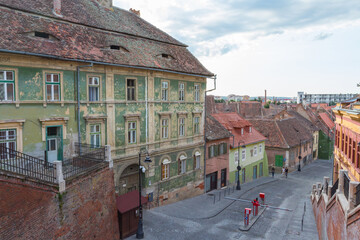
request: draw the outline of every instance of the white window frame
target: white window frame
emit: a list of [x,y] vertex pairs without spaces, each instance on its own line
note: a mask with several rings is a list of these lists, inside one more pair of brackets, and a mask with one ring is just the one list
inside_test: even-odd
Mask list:
[[241,155],[242,159],[240,160],[245,161],[246,159],[246,149],[242,149],[242,154],[241,152],[242,156]]
[[[45,76],[45,91],[46,101],[50,101],[53,102],[57,101],[61,101],[61,77],[59,73],[46,73]],[[55,93],[54,86],[58,86],[58,99],[55,99]],[[48,93],[47,89],[49,85],[51,88],[51,92],[50,99],[48,99]],[[54,76],[57,75],[58,77],[58,82],[54,82]],[[48,81],[48,75],[50,75],[50,81]]]
[[[129,101],[136,101],[137,99],[137,79],[135,78],[127,78],[126,81],[126,100]],[[129,89],[133,89],[133,99],[129,99],[130,97],[129,93]],[[129,79],[130,80],[134,81],[134,86],[129,86],[128,83]]]
[[[163,160],[161,164],[161,180],[164,180],[169,179],[170,167],[170,160],[166,158],[166,159]],[[164,170],[164,176],[163,173],[163,168]]]
[[179,84],[179,101],[185,101],[185,83],[181,82]]
[[136,144],[137,142],[137,121],[129,121],[127,122],[128,126],[128,143],[131,144]]
[[[90,76],[92,77],[88,77],[88,100],[91,102],[96,102],[100,101],[100,77],[96,76]],[[92,99],[93,96],[91,94],[90,88],[96,88],[97,99]],[[96,82],[97,80],[97,84]]]
[[[4,85],[4,99],[2,100],[0,98],[0,101],[13,101],[15,100],[15,72],[13,71],[4,70],[0,70],[1,73],[2,71],[4,76],[3,79],[0,79],[0,85]],[[8,96],[8,91],[7,89],[9,85],[12,85],[12,99],[9,99]],[[7,73],[12,73],[12,79],[7,79]]]
[[179,136],[181,137],[185,136],[185,119],[184,117],[180,117],[179,120]]
[[234,154],[234,161],[235,165],[238,165],[239,158],[239,154],[238,151],[235,151]]
[[180,159],[180,163],[181,171],[180,172],[181,174],[185,174],[186,172],[186,157],[185,159],[181,159],[181,156]]
[[200,84],[194,84],[194,101],[198,102],[199,100],[200,102]]
[[169,118],[162,118],[161,121],[161,137],[164,139],[168,139],[169,137]]
[[162,101],[168,101],[169,99],[169,81],[161,81],[161,97]]
[[194,118],[194,133],[195,135],[200,134],[200,117],[196,116]]
[[[96,124],[90,124],[90,145],[94,148],[99,148],[101,145],[101,124]],[[98,130],[96,129],[97,127],[98,129]]]
[[198,152],[196,152],[195,155],[196,165],[195,169],[199,169],[200,168],[200,164],[201,154]]

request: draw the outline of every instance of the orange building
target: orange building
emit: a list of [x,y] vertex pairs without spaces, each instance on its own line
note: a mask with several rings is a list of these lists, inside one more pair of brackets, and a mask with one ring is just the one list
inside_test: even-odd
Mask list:
[[360,97],[338,104],[333,110],[336,117],[336,126],[334,156],[334,164],[333,168],[334,174],[334,183],[339,177],[339,173],[341,169],[347,170],[349,176],[352,181],[360,181]]

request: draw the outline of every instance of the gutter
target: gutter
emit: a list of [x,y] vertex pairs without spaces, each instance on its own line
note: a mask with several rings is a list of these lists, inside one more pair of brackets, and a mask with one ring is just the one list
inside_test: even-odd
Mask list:
[[89,64],[91,65],[83,65],[77,66],[77,117],[78,135],[78,141],[80,149],[79,149],[80,151],[79,152],[81,153],[81,139],[80,122],[80,68],[91,67],[93,66],[93,63]]
[[210,78],[214,80],[214,88],[212,89],[206,90],[205,93],[204,110],[204,193],[206,193],[206,114],[206,98],[207,92],[210,92],[216,90],[216,82],[217,76],[216,74]]
[[[0,49],[0,52],[16,54],[21,54],[25,55],[42,57],[55,59],[57,60],[70,61],[77,62],[104,65],[122,67],[129,68],[147,70],[164,72],[184,75],[198,77],[212,78],[216,81],[216,75],[210,75],[194,74],[177,71],[171,70],[162,69],[150,67],[133,66],[129,65],[121,64],[116,64],[103,62],[88,60],[72,59],[60,57],[55,56],[46,54],[32,53],[21,51],[16,51],[4,49]],[[207,90],[210,91],[214,90],[217,88],[215,88],[211,90]]]

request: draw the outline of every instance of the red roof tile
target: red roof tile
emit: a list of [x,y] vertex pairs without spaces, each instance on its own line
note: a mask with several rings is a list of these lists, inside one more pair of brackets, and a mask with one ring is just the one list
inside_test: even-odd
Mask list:
[[[116,204],[117,208],[120,213],[124,213],[130,210],[137,208],[139,205],[139,191],[135,190],[130,192],[116,197]],[[147,203],[147,198],[143,197],[141,197],[142,205]]]
[[[211,115],[215,118],[215,119],[223,125],[229,131],[234,135],[235,139],[235,143],[242,141],[246,144],[245,145],[262,141],[266,140],[266,138],[258,131],[253,127],[251,123],[241,117],[240,116],[239,114],[235,113],[219,113]],[[241,134],[241,128],[237,128],[240,126],[244,126],[243,134]],[[249,131],[249,127],[252,127],[251,134]]]
[[[6,52],[10,51],[22,54],[40,55],[68,60],[76,60],[125,66],[164,70],[208,76],[212,75],[188,50],[185,46],[168,35],[134,14],[115,7],[111,10],[101,7],[96,1],[88,0],[62,0],[62,17],[55,16],[52,11],[53,1],[47,0],[14,0],[10,1],[0,0],[0,10],[2,18],[7,21],[0,21],[0,27],[5,34],[0,34],[0,52]],[[48,33],[54,37],[50,39],[45,39],[33,36],[35,31]],[[110,50],[111,45],[122,46],[122,50]]]
[[324,111],[323,113],[319,113],[319,116],[323,122],[327,125],[328,128],[332,129],[335,125],[335,124]]

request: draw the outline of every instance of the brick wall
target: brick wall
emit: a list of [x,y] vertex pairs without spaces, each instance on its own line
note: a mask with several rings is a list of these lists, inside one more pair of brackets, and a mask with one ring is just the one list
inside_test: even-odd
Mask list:
[[29,181],[10,177],[0,176],[0,239],[34,239],[38,240],[47,239],[119,239],[119,231],[115,198],[113,175],[112,171],[107,168],[91,174],[74,182],[66,188],[66,192],[60,194],[52,187]]

